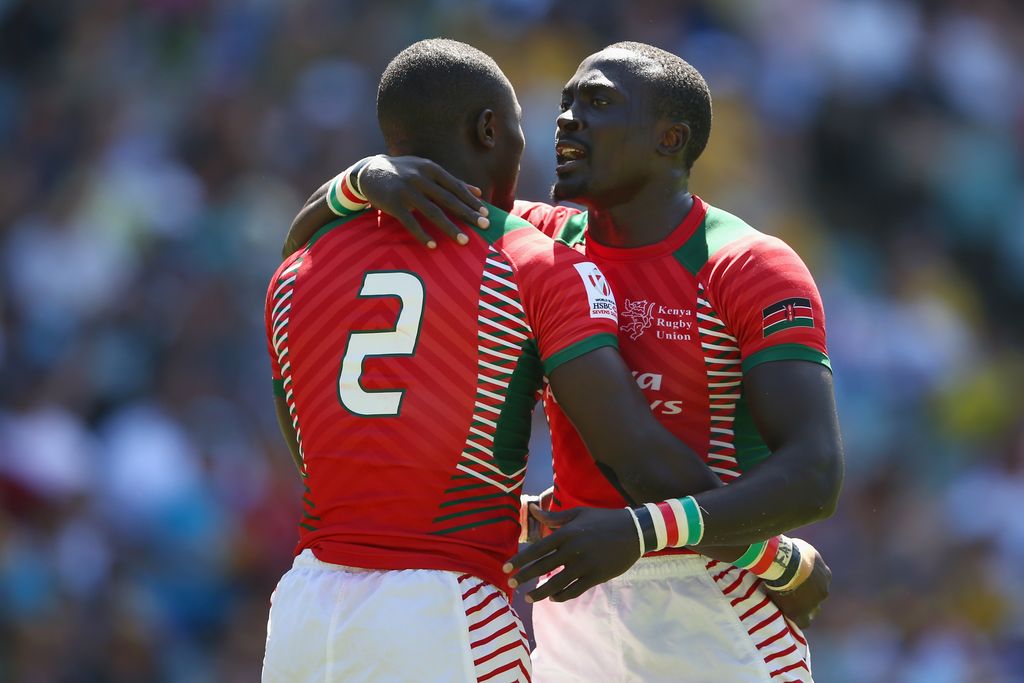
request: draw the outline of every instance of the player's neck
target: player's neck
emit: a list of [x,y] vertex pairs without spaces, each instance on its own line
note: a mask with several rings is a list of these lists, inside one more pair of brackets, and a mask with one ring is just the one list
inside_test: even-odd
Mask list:
[[494,204],[494,183],[490,171],[480,159],[455,151],[450,147],[438,148],[419,145],[406,147],[389,147],[388,154],[392,156],[412,155],[428,159],[439,165],[456,178],[480,189],[482,193],[481,199],[486,202]]
[[607,246],[619,248],[634,248],[658,243],[668,237],[682,221],[693,206],[693,198],[685,183],[668,187],[651,185],[643,189],[628,201],[612,206],[589,206],[588,231],[589,238]]

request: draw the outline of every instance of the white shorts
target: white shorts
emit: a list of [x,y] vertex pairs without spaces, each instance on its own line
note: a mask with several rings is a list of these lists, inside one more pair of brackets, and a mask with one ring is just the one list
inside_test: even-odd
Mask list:
[[698,555],[676,555],[643,559],[623,575],[590,590],[578,598],[561,604],[545,600],[534,605],[533,622],[537,647],[533,654],[535,683],[664,683],[777,683],[801,681],[811,683],[809,651],[802,633],[767,598],[757,578],[748,572]]
[[308,549],[296,557],[292,568],[282,577],[272,597],[262,681],[266,683],[467,683],[481,681],[489,683],[519,683],[529,681],[530,663],[528,642],[521,623],[502,591],[470,575],[434,570],[370,570],[323,563]]

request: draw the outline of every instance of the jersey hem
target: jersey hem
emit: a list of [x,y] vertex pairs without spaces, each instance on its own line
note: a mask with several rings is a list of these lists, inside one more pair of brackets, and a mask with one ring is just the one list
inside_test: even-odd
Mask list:
[[514,591],[508,585],[508,575],[503,572],[498,560],[483,561],[464,558],[456,558],[423,549],[413,552],[390,549],[375,553],[361,552],[349,545],[327,544],[321,541],[301,541],[294,551],[296,556],[306,549],[311,550],[314,556],[322,562],[356,568],[381,571],[422,570],[443,571],[467,574],[483,581],[504,593],[510,600]]
[[762,363],[783,360],[802,360],[820,364],[832,371],[830,360],[827,354],[802,344],[791,343],[789,344],[782,344],[763,349],[745,358],[742,363],[742,370],[745,372]]
[[544,375],[550,375],[556,368],[589,352],[605,346],[612,346],[618,349],[618,341],[616,335],[609,333],[600,333],[575,343],[567,347],[543,360]]

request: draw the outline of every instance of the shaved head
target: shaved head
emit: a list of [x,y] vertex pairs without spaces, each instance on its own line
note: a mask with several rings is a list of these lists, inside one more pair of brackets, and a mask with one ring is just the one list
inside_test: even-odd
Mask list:
[[451,143],[453,134],[471,124],[474,116],[482,109],[515,99],[514,92],[507,78],[492,58],[470,45],[449,39],[430,39],[415,43],[402,51],[389,63],[380,80],[377,102],[378,121],[388,147],[396,145],[414,149],[433,149],[440,144]]
[[688,123],[691,137],[688,143],[684,160],[690,169],[706,147],[710,134],[712,118],[711,94],[708,85],[697,69],[681,58],[667,51],[642,43],[626,41],[610,45],[604,50],[621,50],[635,55],[638,59],[631,61],[635,69],[632,73],[639,79],[649,83],[652,90],[655,114]]

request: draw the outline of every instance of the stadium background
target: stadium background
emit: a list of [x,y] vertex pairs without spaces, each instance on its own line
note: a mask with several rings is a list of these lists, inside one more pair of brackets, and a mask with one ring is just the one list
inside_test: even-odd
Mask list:
[[[838,514],[805,533],[824,551],[835,573],[833,594],[811,632],[816,679],[824,683],[983,683],[1024,680],[1024,315],[1024,12],[1010,0],[933,1],[829,0],[659,2],[533,0],[362,2],[239,0],[0,0],[0,681],[250,681],[258,679],[270,590],[290,561],[299,504],[297,477],[274,422],[261,318],[263,296],[289,220],[310,191],[343,164],[380,150],[373,106],[377,76],[390,57],[415,39],[443,35],[465,40],[492,54],[512,79],[527,115],[521,196],[542,199],[553,178],[552,132],[560,87],[585,55],[619,38],[650,42],[683,55],[705,73],[714,94],[715,130],[691,184],[697,194],[792,242],[809,264],[823,292],[847,457],[847,481]],[[547,432],[539,425],[531,486],[543,484]]]

